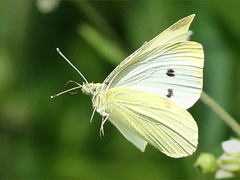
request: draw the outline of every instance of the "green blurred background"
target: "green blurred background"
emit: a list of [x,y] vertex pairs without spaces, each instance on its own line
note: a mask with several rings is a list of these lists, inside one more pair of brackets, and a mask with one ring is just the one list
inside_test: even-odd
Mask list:
[[62,51],[78,68],[90,82],[102,82],[105,78],[125,57],[138,48],[146,41],[151,39],[180,19],[195,12],[196,16],[190,28],[194,33],[191,39],[204,45],[205,56],[204,79],[204,91],[212,97],[234,117],[239,120],[240,97],[239,93],[240,86],[240,2],[177,1],[160,1],[86,2],[74,1],[60,2],[44,8],[42,2],[30,1],[0,1],[0,166],[0,178],[73,178],[104,179],[108,178],[123,179],[147,179],[204,178],[210,178],[214,176],[203,176],[192,166],[201,152],[210,152],[217,156],[222,155],[221,142],[228,139],[232,136],[236,136],[228,126],[200,100],[189,110],[199,125],[199,145],[195,154],[187,158],[173,159],[168,157],[149,145],[144,153],[140,151],[124,138],[112,124],[108,122],[104,123],[105,135],[101,140],[99,133],[101,119],[100,115],[96,114],[91,124],[89,121],[92,113],[91,98],[79,92],[74,95],[68,93],[54,99],[49,97],[65,89],[65,83],[69,80],[74,80],[82,84],[82,78],[60,56],[55,50],[58,46]]

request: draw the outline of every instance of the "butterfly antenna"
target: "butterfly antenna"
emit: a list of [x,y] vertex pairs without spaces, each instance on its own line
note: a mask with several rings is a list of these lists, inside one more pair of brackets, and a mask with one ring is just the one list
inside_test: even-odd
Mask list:
[[51,98],[54,98],[58,96],[71,91],[77,89],[82,88],[82,86],[76,86],[76,87],[66,90],[55,95],[51,96]]
[[68,63],[77,71],[87,84],[88,84],[88,82],[81,72],[66,58],[60,50],[59,48],[56,48],[57,51]]

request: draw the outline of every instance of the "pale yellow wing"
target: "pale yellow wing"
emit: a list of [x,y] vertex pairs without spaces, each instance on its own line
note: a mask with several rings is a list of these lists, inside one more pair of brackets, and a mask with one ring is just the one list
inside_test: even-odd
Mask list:
[[167,99],[148,93],[142,91],[120,88],[113,88],[107,91],[106,98],[107,107],[106,112],[110,114],[109,119],[120,131],[126,138],[143,151],[144,151],[147,142],[167,155],[176,158],[187,156],[192,154],[196,149],[198,141],[198,127],[192,116],[184,109],[179,106],[175,103]]
[[143,47],[144,52],[145,51],[148,51],[154,49],[159,46],[166,43],[173,42],[187,41],[188,35],[189,27],[193,20],[195,16],[195,14],[193,14],[181,19],[165,30],[161,33],[146,44],[145,45],[147,46]]

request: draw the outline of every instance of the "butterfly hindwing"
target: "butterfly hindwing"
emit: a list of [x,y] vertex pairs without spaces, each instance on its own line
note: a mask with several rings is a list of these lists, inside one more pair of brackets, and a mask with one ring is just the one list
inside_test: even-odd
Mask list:
[[[195,151],[197,144],[198,135],[198,131],[197,124],[189,113],[185,110],[181,108],[175,103],[164,98],[148,93],[141,91],[129,89],[119,88],[113,88],[108,90],[106,96],[106,101],[108,105],[106,112],[110,114],[109,119],[122,133],[126,129],[136,136],[152,145],[167,155],[171,157],[182,157],[187,156],[191,154]],[[137,144],[130,140],[132,142],[136,145]]]

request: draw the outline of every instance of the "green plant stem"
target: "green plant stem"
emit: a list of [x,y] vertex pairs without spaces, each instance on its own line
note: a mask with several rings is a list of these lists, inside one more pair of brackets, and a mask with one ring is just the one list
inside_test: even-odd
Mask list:
[[207,105],[217,114],[227,123],[238,136],[240,136],[240,126],[235,119],[228,114],[222,107],[218,104],[209,96],[203,91],[200,98],[203,102]]

